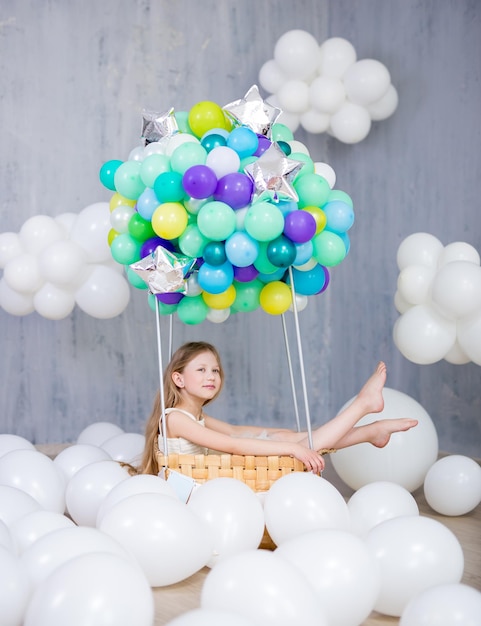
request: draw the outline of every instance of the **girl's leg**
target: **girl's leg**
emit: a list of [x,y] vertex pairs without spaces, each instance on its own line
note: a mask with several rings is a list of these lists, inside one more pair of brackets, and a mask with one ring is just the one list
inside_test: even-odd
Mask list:
[[365,425],[354,427],[339,440],[332,447],[336,449],[342,449],[360,443],[370,443],[375,446],[381,448],[387,445],[392,434],[396,432],[406,431],[418,424],[418,421],[414,419],[405,418],[401,419],[389,419],[379,420]]
[[[384,407],[384,403],[382,392],[386,379],[386,365],[382,362],[380,362],[371,376],[366,382],[352,403],[330,421],[316,429],[312,433],[313,445],[314,449],[319,450],[326,448],[335,448],[340,441],[350,432],[358,421],[367,414],[381,412]],[[301,442],[305,445],[309,445],[308,439],[304,438]]]

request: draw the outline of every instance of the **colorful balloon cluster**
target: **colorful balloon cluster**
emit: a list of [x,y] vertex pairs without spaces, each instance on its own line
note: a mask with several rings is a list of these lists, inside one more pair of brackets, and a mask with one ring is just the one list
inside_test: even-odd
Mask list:
[[417,364],[430,364],[443,359],[454,364],[464,364],[471,361],[481,366],[481,276],[480,255],[474,247],[464,242],[455,242],[445,246],[435,237],[428,233],[416,233],[407,237],[398,247],[397,260],[400,269],[394,303],[400,315],[394,326],[393,335],[396,346],[407,359]]
[[[292,306],[291,276],[294,283],[297,310],[303,310],[309,296],[324,292],[329,282],[329,268],[341,262],[349,251],[349,230],[354,220],[352,200],[345,192],[333,189],[335,174],[328,164],[314,162],[305,146],[294,139],[291,130],[273,119],[281,112],[263,102],[254,85],[244,98],[223,108],[211,101],[197,102],[189,112],[144,113],[144,146],[135,147],[126,161],[110,160],[103,164],[99,174],[102,184],[112,191],[109,241],[112,257],[126,268],[127,277],[133,286],[147,290],[148,284],[132,268],[139,260],[150,257],[159,246],[174,254],[195,259],[194,271],[186,278],[184,288],[162,293],[149,292],[149,303],[154,309],[156,297],[162,314],[176,313],[185,324],[197,324],[207,319],[216,323],[225,321],[232,312],[250,312],[260,307],[269,314],[282,314]],[[259,111],[270,116],[271,123],[257,125]]]
[[259,72],[259,84],[270,94],[268,101],[282,108],[283,114],[280,120],[295,132],[300,125],[308,132],[315,134],[327,132],[340,141],[349,144],[357,143],[365,138],[370,131],[372,121],[384,120],[393,114],[398,105],[398,94],[391,82],[390,74],[385,65],[374,59],[357,60],[356,50],[350,42],[340,37],[334,37],[326,40],[320,45],[312,34],[302,30],[292,30],[283,34],[275,44],[274,57],[263,64]]

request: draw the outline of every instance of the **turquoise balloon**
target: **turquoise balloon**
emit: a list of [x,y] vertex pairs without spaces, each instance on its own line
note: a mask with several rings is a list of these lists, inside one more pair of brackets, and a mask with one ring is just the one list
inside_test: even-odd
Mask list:
[[180,173],[173,171],[161,173],[155,180],[153,189],[160,204],[168,202],[180,202],[185,196],[185,192],[182,183],[182,176]]
[[303,163],[303,165],[297,174],[295,180],[299,179],[302,176],[315,173],[315,168],[313,160],[305,153],[297,152],[292,152],[289,156],[289,158]]
[[331,191],[328,182],[322,176],[315,174],[308,174],[296,178],[293,185],[299,197],[298,206],[300,209],[308,206],[313,206],[322,207],[327,201]]
[[176,111],[174,114],[180,132],[186,133],[193,134],[191,129],[189,123],[188,124],[189,111]]
[[100,180],[103,185],[110,190],[115,191],[115,184],[114,179],[116,171],[123,162],[120,160],[110,160],[103,164],[100,170],[99,175]]
[[145,189],[145,185],[140,177],[141,163],[137,161],[126,161],[119,166],[116,171],[114,177],[115,190],[121,195],[126,198],[136,200]]
[[122,233],[117,236],[112,242],[111,247],[111,255],[115,261],[123,265],[129,265],[140,259],[140,253],[142,242],[135,240],[130,234]]
[[281,141],[286,141],[284,142],[292,141],[294,138],[292,131],[285,125],[281,123],[274,123],[271,128],[271,140],[276,142]]
[[[292,272],[295,292],[302,295],[315,295],[323,288],[326,279],[326,275],[321,265],[316,265],[308,271],[300,271],[294,268]],[[290,284],[290,279],[289,277],[286,284]]]
[[233,233],[236,228],[236,216],[234,211],[230,206],[223,202],[217,201],[208,202],[202,206],[197,216],[197,225],[202,234],[208,239],[216,241],[222,241],[226,239]]
[[283,235],[282,235],[268,243],[266,253],[267,251],[267,257],[270,262],[277,267],[282,268],[286,268],[293,264],[296,257],[296,248],[294,243],[289,239]]
[[130,266],[126,266],[126,276],[129,283],[134,287],[138,289],[145,290],[149,287],[147,284],[135,271],[134,272]]
[[170,164],[172,170],[182,175],[192,166],[206,163],[207,153],[206,149],[199,143],[189,141],[182,144],[175,149],[171,156]]
[[183,297],[177,305],[177,315],[182,322],[189,325],[196,325],[202,323],[206,319],[209,309],[209,308],[204,301],[201,295],[195,296]]
[[205,262],[212,266],[216,266],[224,264],[227,260],[225,248],[225,244],[223,242],[213,241],[209,241],[205,246],[203,250],[203,257]]
[[234,272],[232,264],[227,261],[223,264],[218,266],[212,266],[207,263],[203,263],[199,269],[197,278],[199,286],[205,291],[211,294],[216,294],[223,293],[232,284],[234,277]]
[[281,211],[275,205],[265,201],[266,202],[258,202],[252,205],[248,210],[245,217],[244,225],[245,229],[249,235],[258,241],[263,242],[271,241],[280,235],[284,228],[284,217]]
[[347,253],[345,245],[342,238],[336,233],[324,230],[314,237],[312,241],[314,250],[313,255],[319,264],[329,267],[337,265],[344,259]]

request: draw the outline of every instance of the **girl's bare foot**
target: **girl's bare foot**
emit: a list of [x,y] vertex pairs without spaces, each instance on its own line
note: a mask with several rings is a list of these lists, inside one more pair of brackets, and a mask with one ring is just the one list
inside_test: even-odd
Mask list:
[[372,435],[369,439],[370,443],[379,448],[385,447],[388,443],[392,434],[397,432],[406,431],[416,426],[419,422],[414,419],[404,418],[402,419],[392,419],[380,420],[371,424],[373,431]]
[[375,413],[381,412],[384,407],[384,401],[382,391],[386,381],[387,372],[385,362],[380,361],[373,373],[364,385],[357,396],[356,401],[363,402],[364,414]]

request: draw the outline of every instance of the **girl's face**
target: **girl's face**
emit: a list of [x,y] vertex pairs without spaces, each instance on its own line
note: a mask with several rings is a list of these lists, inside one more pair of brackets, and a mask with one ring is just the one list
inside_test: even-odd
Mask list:
[[175,384],[189,395],[202,400],[204,402],[212,399],[219,391],[221,384],[220,368],[216,358],[209,350],[196,356],[187,364],[182,373],[176,371],[173,375],[173,379]]

